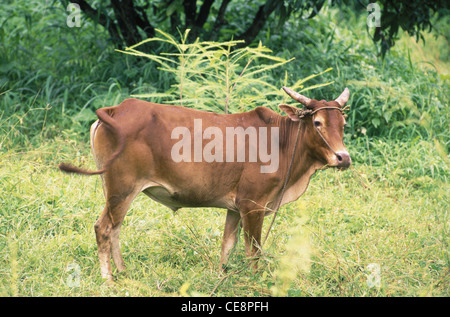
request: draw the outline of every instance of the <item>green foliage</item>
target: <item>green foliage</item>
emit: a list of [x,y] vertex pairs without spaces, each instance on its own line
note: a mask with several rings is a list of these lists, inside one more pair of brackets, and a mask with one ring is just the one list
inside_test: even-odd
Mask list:
[[[448,106],[450,93],[449,78],[433,69],[422,70],[423,63],[411,58],[409,47],[401,46],[382,59],[374,53],[372,41],[365,33],[365,19],[360,19],[356,13],[345,12],[344,19],[339,11],[323,10],[324,18],[309,20],[307,27],[295,20],[290,20],[286,31],[271,37],[269,48],[282,48],[277,50],[277,56],[288,58],[295,57],[295,60],[285,66],[290,76],[289,81],[330,67],[334,70],[311,81],[312,84],[327,81],[335,81],[336,85],[312,91],[306,95],[311,98],[331,100],[337,97],[347,86],[350,90],[350,99],[348,103],[351,107],[347,121],[347,132],[352,138],[361,136],[394,138],[405,140],[417,138],[436,138],[448,152],[449,147],[448,140],[450,139]],[[295,41],[289,40],[293,30],[300,29]],[[273,76],[283,76],[279,72]]]
[[416,40],[424,39],[422,31],[431,31],[434,23],[433,18],[438,19],[449,14],[450,10],[448,2],[443,0],[438,1],[430,0],[398,1],[394,4],[388,0],[378,1],[381,3],[382,13],[380,19],[380,26],[375,29],[373,41],[380,43],[381,48],[381,52],[384,56],[387,51],[393,46],[397,38],[400,28],[405,31],[411,36],[415,36]]
[[[159,83],[165,82],[158,72],[154,72],[152,67],[115,51],[113,45],[105,38],[107,33],[88,20],[82,19],[81,27],[69,28],[66,23],[68,12],[57,2],[33,1],[1,1],[0,6],[0,115],[3,125],[2,130],[10,134],[15,133],[19,138],[12,140],[4,139],[3,146],[9,142],[26,147],[40,143],[40,137],[53,138],[61,130],[71,128],[78,131],[82,137],[86,135],[93,111],[98,108],[119,103],[132,93],[141,93],[153,89],[160,88]],[[142,77],[146,78],[152,85],[144,84]],[[47,111],[36,111],[32,109],[47,109]],[[24,114],[32,112],[32,116]]]
[[[283,100],[287,96],[279,90],[282,85],[287,86],[287,73],[284,78],[272,79],[270,71],[280,67],[293,60],[293,58],[288,60],[271,55],[272,51],[260,44],[254,48],[249,47],[238,49],[234,48],[241,41],[217,42],[201,42],[197,41],[191,44],[187,44],[187,38],[190,30],[186,30],[179,43],[170,35],[160,30],[156,30],[160,35],[160,37],[151,38],[126,49],[123,53],[147,58],[159,64],[159,70],[170,74],[173,83],[170,89],[164,93],[138,94],[133,97],[143,98],[195,108],[209,111],[230,113],[247,111],[259,106],[272,106],[275,110],[275,103],[268,104],[268,100]],[[148,42],[162,42],[170,44],[175,53],[164,53],[156,55],[141,52],[135,49]],[[328,85],[329,83],[304,88],[303,84],[309,80],[331,69],[299,80],[291,87],[304,91]],[[273,62],[269,66],[266,62]]]
[[[214,41],[245,40],[237,45],[241,47],[251,44],[255,38],[264,27],[268,19],[276,20],[280,27],[293,13],[305,14],[309,18],[315,16],[325,4],[325,0],[287,0],[283,1],[273,0],[261,0],[241,2],[236,2],[228,0],[217,1],[211,0],[200,1],[194,0],[130,0],[123,2],[113,0],[100,2],[89,3],[84,0],[78,0],[78,4],[86,17],[105,28],[109,33],[111,40],[119,47],[123,49],[123,45],[131,46],[147,38],[154,37],[156,29],[163,29],[174,34],[179,29],[191,29],[195,39],[198,35],[205,41]],[[69,4],[68,0],[60,0],[64,7]],[[151,49],[154,47],[146,46]]]

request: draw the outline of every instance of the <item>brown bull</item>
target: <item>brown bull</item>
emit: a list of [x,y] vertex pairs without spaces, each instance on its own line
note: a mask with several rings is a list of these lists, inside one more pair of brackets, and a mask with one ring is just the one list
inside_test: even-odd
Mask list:
[[[102,178],[106,205],[95,227],[101,271],[103,278],[112,279],[111,255],[119,272],[125,269],[119,246],[120,228],[129,207],[136,196],[142,192],[151,198],[175,210],[182,207],[215,207],[227,209],[221,256],[221,268],[225,265],[232,249],[237,240],[238,226],[243,226],[247,255],[254,257],[260,249],[263,218],[280,206],[298,199],[305,191],[312,175],[319,169],[329,167],[348,168],[351,162],[350,157],[343,143],[343,132],[345,121],[342,110],[350,95],[347,88],[335,101],[316,100],[305,97],[287,88],[282,88],[293,98],[306,107],[302,109],[287,105],[279,105],[288,116],[282,116],[268,108],[260,107],[248,112],[235,114],[215,114],[176,106],[156,104],[134,99],[127,99],[117,106],[97,109],[98,120],[91,126],[91,145],[98,171],[88,171],[62,163],[60,169],[67,172],[91,175],[102,174]],[[284,190],[281,194],[289,169],[290,174]],[[298,139],[295,154],[294,148]]]

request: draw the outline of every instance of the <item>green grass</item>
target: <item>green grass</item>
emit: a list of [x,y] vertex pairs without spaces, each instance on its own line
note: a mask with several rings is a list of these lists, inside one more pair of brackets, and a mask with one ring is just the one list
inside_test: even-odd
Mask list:
[[[69,159],[93,168],[87,144],[63,136],[44,143],[31,151],[2,153],[0,169],[2,216],[0,222],[0,294],[6,296],[175,296],[183,295],[252,296],[284,295],[293,296],[450,296],[450,258],[448,242],[449,225],[448,206],[449,197],[448,174],[444,160],[436,153],[431,152],[414,173],[403,173],[401,156],[420,156],[426,147],[432,148],[433,144],[422,143],[390,153],[369,163],[366,143],[351,142],[348,146],[355,161],[354,167],[344,172],[330,170],[318,172],[313,178],[308,190],[298,201],[282,208],[265,247],[258,271],[254,273],[248,268],[242,240],[231,258],[229,276],[219,273],[219,253],[225,214],[221,209],[182,209],[175,213],[142,195],[135,200],[125,219],[121,235],[122,251],[128,270],[119,276],[114,286],[105,285],[100,276],[93,226],[104,205],[100,179],[96,177],[71,176],[60,173],[55,164],[61,160]],[[381,287],[369,287],[367,283],[370,273],[367,268],[372,262],[380,266]],[[396,143],[369,142],[373,152],[396,148]],[[68,286],[75,271],[69,268],[74,264],[79,267],[80,283],[75,287]],[[439,174],[426,168],[432,160],[437,162]],[[270,219],[266,219],[264,229],[268,229]]]

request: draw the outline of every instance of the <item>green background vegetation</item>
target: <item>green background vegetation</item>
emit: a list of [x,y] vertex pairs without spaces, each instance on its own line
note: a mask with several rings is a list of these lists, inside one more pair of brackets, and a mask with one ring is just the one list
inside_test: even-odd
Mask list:
[[[241,51],[229,51],[224,41],[205,52],[205,42],[185,42],[185,30],[173,34],[157,33],[158,40],[168,40],[148,57],[117,52],[103,28],[84,18],[80,29],[66,26],[67,11],[58,3],[15,0],[0,3],[0,295],[7,296],[270,296],[449,296],[450,285],[448,152],[449,148],[449,17],[441,19],[432,33],[424,33],[425,42],[416,42],[404,32],[384,59],[380,58],[366,30],[366,18],[342,7],[338,10],[326,7],[314,18],[306,20],[290,17],[281,29],[266,27],[259,36],[262,46],[255,45]],[[311,98],[333,100],[348,86],[351,91],[345,139],[354,165],[347,171],[326,170],[315,174],[306,193],[297,201],[281,208],[256,272],[250,269],[240,240],[230,262],[230,271],[225,275],[219,272],[219,253],[225,213],[219,209],[182,209],[175,213],[143,196],[138,196],[125,219],[121,236],[122,250],[127,269],[112,286],[105,285],[100,277],[93,226],[104,205],[100,178],[64,175],[55,166],[64,160],[94,169],[88,141],[89,126],[95,118],[94,109],[117,104],[133,95],[155,102],[176,103],[201,109],[236,112],[263,105],[276,109],[279,102],[291,102],[279,90],[284,85],[295,87]],[[373,275],[369,268],[370,264],[380,265],[380,287],[366,283]],[[80,276],[79,285],[69,286],[75,272]],[[166,66],[161,64],[161,57],[172,59]],[[74,263],[80,272],[70,269]],[[266,220],[264,233],[271,222]]]

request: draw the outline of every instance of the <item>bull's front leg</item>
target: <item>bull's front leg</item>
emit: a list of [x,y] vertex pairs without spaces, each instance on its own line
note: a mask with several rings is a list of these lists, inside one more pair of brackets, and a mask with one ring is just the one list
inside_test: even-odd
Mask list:
[[241,210],[242,226],[243,224],[246,252],[247,256],[251,258],[254,263],[254,268],[257,269],[257,263],[259,254],[261,250],[261,238],[263,222],[265,214],[265,210],[260,208],[251,208],[253,209]]
[[235,246],[238,239],[238,236],[241,223],[241,218],[240,213],[232,210],[227,210],[227,214],[224,231],[222,243],[222,247],[220,265],[221,270],[226,271],[226,265],[233,249]]

